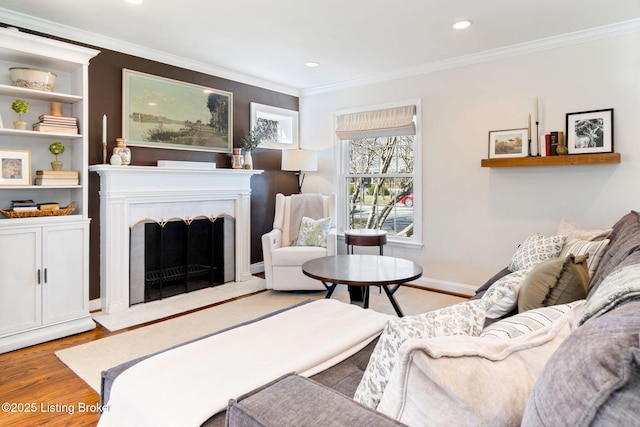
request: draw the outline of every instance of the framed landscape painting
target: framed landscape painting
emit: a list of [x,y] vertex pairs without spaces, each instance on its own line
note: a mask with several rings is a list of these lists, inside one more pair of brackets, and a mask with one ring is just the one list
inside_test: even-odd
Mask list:
[[598,110],[574,113],[568,113],[566,116],[566,124],[567,146],[569,154],[600,153],[606,153],[613,152],[613,109]]
[[529,147],[528,143],[529,133],[527,128],[523,128],[521,129],[515,129],[492,131],[489,132],[489,158],[500,158],[521,157],[525,157],[529,155]]
[[232,93],[125,69],[123,69],[123,134],[127,141],[127,145],[160,148],[219,152],[230,153],[233,145],[232,128],[232,110],[233,102]]

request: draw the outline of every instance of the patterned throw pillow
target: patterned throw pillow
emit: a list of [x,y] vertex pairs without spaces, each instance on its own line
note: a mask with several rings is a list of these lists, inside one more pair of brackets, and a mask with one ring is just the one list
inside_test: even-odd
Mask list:
[[513,272],[534,266],[547,259],[557,257],[562,249],[567,238],[568,237],[563,235],[545,236],[537,233],[531,235],[522,243],[513,256],[508,268]]
[[311,246],[326,247],[327,235],[331,226],[331,218],[326,218],[315,220],[307,217],[303,217],[301,223],[296,246]]
[[481,300],[470,300],[424,314],[394,319],[388,321],[372,354],[362,379],[354,395],[355,400],[373,409],[378,406],[397,360],[398,349],[407,340],[413,338],[426,338],[439,336],[460,335],[478,336],[482,330],[484,323],[486,302]]
[[485,316],[490,319],[497,319],[509,313],[517,307],[519,291],[527,276],[532,268],[527,268],[509,274],[499,279],[489,287],[481,299],[487,303],[487,309]]
[[480,335],[482,337],[490,337],[502,339],[510,339],[525,335],[551,324],[563,315],[574,309],[578,310],[584,303],[584,299],[569,303],[539,308],[531,310],[503,319],[484,328]]
[[578,256],[586,254],[589,254],[587,261],[589,276],[592,277],[610,241],[609,239],[606,239],[598,241],[591,241],[575,239],[571,239],[566,242],[558,258],[564,258],[571,254]]

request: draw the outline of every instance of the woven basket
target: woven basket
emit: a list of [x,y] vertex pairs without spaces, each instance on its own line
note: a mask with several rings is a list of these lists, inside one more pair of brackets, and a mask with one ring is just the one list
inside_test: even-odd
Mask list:
[[0,209],[0,213],[1,213],[8,218],[22,218],[33,217],[56,216],[62,216],[71,214],[75,209],[76,202],[72,202],[66,207],[55,210],[46,210],[22,211],[4,210]]

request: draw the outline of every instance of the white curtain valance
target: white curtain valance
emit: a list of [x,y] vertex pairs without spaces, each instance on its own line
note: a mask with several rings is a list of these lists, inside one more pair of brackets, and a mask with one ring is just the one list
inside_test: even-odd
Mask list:
[[348,140],[362,138],[395,136],[416,135],[416,129],[414,119],[416,112],[416,106],[406,106],[340,115],[337,118],[337,125],[336,134],[340,140]]

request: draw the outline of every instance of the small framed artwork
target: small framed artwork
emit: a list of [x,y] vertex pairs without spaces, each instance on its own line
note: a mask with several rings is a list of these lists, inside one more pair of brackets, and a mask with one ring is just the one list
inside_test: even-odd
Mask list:
[[567,146],[569,154],[602,153],[606,153],[613,152],[613,109],[605,109],[584,112],[568,113],[566,116],[566,124]]
[[30,152],[29,150],[0,150],[0,185],[4,186],[27,185],[31,185],[31,175]]
[[233,140],[232,114],[233,93],[147,74],[123,68],[123,134],[127,141],[127,145],[171,149],[205,151],[231,153]]
[[529,136],[529,132],[527,128],[522,128],[518,129],[514,129],[491,131],[489,133],[489,158],[500,158],[521,157],[525,157],[529,155],[529,146],[528,142]]
[[252,102],[250,105],[251,129],[256,131],[260,140],[259,148],[282,149],[298,148],[298,112],[286,109]]

